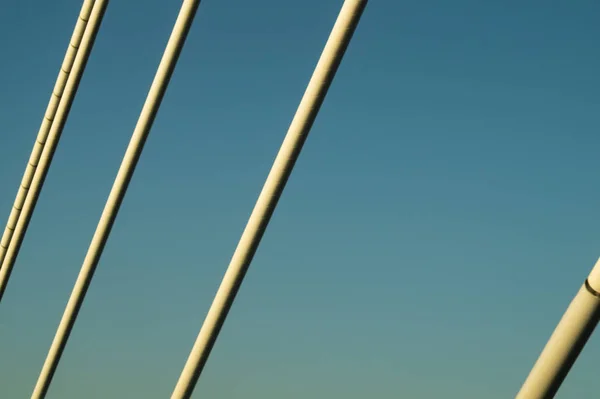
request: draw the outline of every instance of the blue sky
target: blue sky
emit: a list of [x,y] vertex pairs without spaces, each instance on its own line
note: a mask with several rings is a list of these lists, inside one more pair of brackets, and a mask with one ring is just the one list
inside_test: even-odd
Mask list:
[[[514,396],[560,317],[599,255],[600,184],[598,178],[600,59],[598,48],[600,3],[593,1],[370,1],[195,392],[196,398],[398,398],[499,399]],[[162,398],[169,397],[340,8],[342,1],[204,0],[201,6],[47,398]],[[22,398],[31,393],[93,233],[181,3],[155,0],[141,2],[111,1],[0,310],[0,384],[3,398]],[[35,1],[5,0],[0,18],[0,46],[3,56],[0,90],[0,224],[5,224],[81,4],[79,0]],[[557,397],[578,398],[598,390],[596,359],[600,354],[600,340],[593,336]]]

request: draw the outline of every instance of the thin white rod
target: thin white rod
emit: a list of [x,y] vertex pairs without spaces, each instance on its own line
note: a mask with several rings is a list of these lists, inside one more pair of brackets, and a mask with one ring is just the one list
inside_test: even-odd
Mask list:
[[45,397],[55,371],[73,327],[105,245],[134,172],[136,166],[168,85],[197,10],[200,0],[184,0],[180,11],[139,118],[110,193],[67,305],[32,395],[32,399],[40,399]]
[[62,96],[60,100],[36,169],[27,194],[11,240],[0,270],[0,301],[1,301],[27,229],[42,188],[71,107],[90,54],[106,8],[107,0],[97,0],[94,4],[70,73],[67,79]]
[[600,259],[593,268],[591,273],[574,298],[554,331],[515,399],[549,399],[553,398],[594,330],[600,317]]
[[[66,83],[69,76],[91,12],[95,0],[86,0],[84,1],[67,50],[64,58],[48,105],[27,165],[5,229],[0,242],[0,266],[2,265],[26,197],[29,190],[44,147],[54,119],[56,115],[59,103],[63,95]],[[75,95],[74,91],[68,95]]]
[[229,311],[266,228],[320,108],[368,0],[346,0],[342,8],[281,147],[225,274],[172,395],[172,399],[190,398],[195,386]]

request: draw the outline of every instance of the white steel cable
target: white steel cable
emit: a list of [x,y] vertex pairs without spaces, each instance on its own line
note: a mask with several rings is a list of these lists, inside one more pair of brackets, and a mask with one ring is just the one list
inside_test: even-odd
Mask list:
[[13,234],[0,270],[0,301],[1,301],[7,285],[29,223],[47,174],[72,104],[103,17],[108,0],[96,0],[93,5],[91,13],[72,66],[71,72],[66,81],[62,97],[60,100],[36,169]]
[[191,397],[193,390],[212,349],[262,237],[313,123],[366,5],[367,0],[346,0],[342,8],[296,113],[240,240],[194,345],[170,399],[186,399]]
[[45,397],[55,371],[72,329],[111,230],[149,133],[161,103],[197,10],[200,0],[184,0],[179,14],[137,123],[95,232],[74,287],[57,330],[41,372],[32,395],[32,399],[40,399]]
[[550,399],[554,397],[594,330],[600,318],[600,259],[598,261],[565,312],[515,399]]
[[[11,240],[28,192],[29,190],[45,144],[58,108],[58,104],[63,94],[67,80],[71,72],[75,57],[82,40],[92,8],[95,0],[85,0],[81,9],[64,58],[48,105],[27,165],[0,243],[0,267],[2,264]],[[68,95],[75,96],[75,90]]]

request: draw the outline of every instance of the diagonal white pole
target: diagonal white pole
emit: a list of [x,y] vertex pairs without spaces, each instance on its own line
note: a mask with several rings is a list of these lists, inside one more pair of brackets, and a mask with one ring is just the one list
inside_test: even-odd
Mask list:
[[304,95],[262,190],[204,322],[172,395],[172,399],[190,398],[199,377],[220,331],[258,246],[313,123],[366,5],[367,0],[346,0],[342,8]]
[[55,371],[70,334],[73,327],[105,245],[132,177],[173,72],[197,10],[200,0],[184,0],[180,11],[139,118],[110,193],[96,230],[60,323],[32,395],[32,399],[39,399],[45,397]]
[[[83,35],[79,40],[72,42],[70,46],[79,45],[71,65],[63,70],[64,74],[58,77],[57,88],[64,84],[64,88],[60,92],[61,97],[57,105],[51,100],[47,114],[41,129],[38,138],[43,137],[43,150],[40,142],[36,143],[24,180],[29,174],[33,174],[30,184],[22,185],[16,201],[22,201],[22,209],[15,214],[16,220],[11,216],[8,227],[12,230],[12,223],[15,222],[14,231],[10,235],[11,239],[7,238],[10,242],[6,251],[0,270],[0,302],[6,288],[15,262],[51,163],[54,153],[59,141],[88,59],[101,23],[107,0],[99,0],[84,3],[84,17],[90,16],[85,28],[78,22],[74,36],[79,35],[78,31],[83,30]],[[87,9],[90,5],[94,6],[89,13]],[[66,57],[66,67],[71,61]],[[70,70],[68,77],[65,75]],[[46,134],[45,129],[50,129]],[[68,53],[67,57],[73,57]],[[41,151],[40,156],[36,155]],[[24,201],[20,196],[24,196]],[[55,93],[54,97],[59,94]]]
[[[13,234],[31,184],[52,124],[54,119],[69,76],[91,12],[95,0],[85,0],[83,4],[74,30],[58,76],[48,105],[25,171],[6,226],[0,242],[0,266],[1,266],[12,238]],[[68,95],[75,96],[75,90]]]
[[594,330],[600,318],[600,258],[570,304],[546,345],[515,399],[549,399],[553,398]]

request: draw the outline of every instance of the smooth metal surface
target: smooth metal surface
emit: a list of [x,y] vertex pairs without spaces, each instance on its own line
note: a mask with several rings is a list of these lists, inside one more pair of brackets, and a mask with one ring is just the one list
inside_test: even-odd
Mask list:
[[367,0],[346,0],[342,8],[297,111],[259,197],[220,286],[172,395],[172,399],[190,398],[196,384],[233,302],[262,237],[318,112],[366,5]]
[[[106,8],[107,0],[97,0],[94,4],[82,37],[67,79],[50,128],[42,150],[41,146],[33,151],[41,151],[38,163],[26,196],[4,259],[0,271],[0,302],[6,288],[15,262],[47,174],[55,151],[59,141],[88,59],[90,54]],[[32,174],[34,169],[30,163],[28,169]]]
[[45,397],[55,371],[73,327],[105,245],[134,172],[136,166],[170,80],[198,7],[200,0],[185,0],[182,6],[140,115],[117,175],[81,269],[46,359],[32,395],[32,399],[39,399]]

